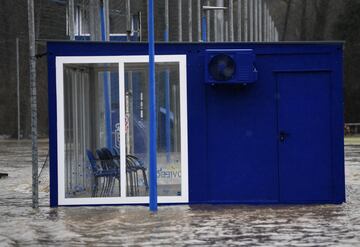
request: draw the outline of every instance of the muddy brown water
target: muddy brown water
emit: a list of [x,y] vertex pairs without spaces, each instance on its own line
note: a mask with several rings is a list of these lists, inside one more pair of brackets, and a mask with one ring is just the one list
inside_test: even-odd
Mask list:
[[[206,246],[210,245],[221,246],[360,246],[360,146],[350,145],[345,147],[346,167],[346,181],[347,203],[340,205],[284,206],[240,206],[236,205],[176,206],[161,206],[157,214],[150,214],[146,207],[127,207],[123,206],[113,207],[71,207],[54,209],[48,208],[48,195],[47,180],[43,179],[40,189],[40,207],[37,211],[31,208],[31,153],[30,142],[0,141],[0,172],[10,173],[8,177],[0,180],[0,246],[58,246],[139,246]],[[47,142],[40,142],[40,163],[44,162],[47,152]]]

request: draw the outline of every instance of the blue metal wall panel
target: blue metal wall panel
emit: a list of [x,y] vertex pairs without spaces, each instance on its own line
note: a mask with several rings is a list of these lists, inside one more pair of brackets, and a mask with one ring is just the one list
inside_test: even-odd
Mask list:
[[332,125],[331,134],[332,132],[332,160],[333,182],[333,203],[341,203],[346,201],[345,188],[344,153],[344,116],[343,111],[344,111],[343,80],[343,51],[341,46],[337,46],[332,54],[332,75],[331,79],[332,87],[331,93],[332,111],[331,121]]
[[48,98],[49,130],[49,158],[50,166],[49,164],[50,190],[50,206],[54,207],[58,205],[58,194],[57,187],[58,183],[57,160],[57,114],[56,91],[56,75],[55,60],[55,56],[53,53],[49,53],[48,58]]
[[252,84],[243,88],[242,87],[216,86],[207,88],[207,147],[208,165],[211,195],[211,201],[221,202],[226,201],[242,201],[251,202],[262,201],[275,202],[278,200],[277,157],[276,142],[277,138],[276,123],[275,119],[276,111],[274,96],[274,85],[265,80],[258,81],[259,85]]
[[[266,43],[184,43],[180,44],[165,43],[156,45],[156,54],[187,54],[188,135],[189,185],[190,203],[340,203],[345,201],[344,157],[343,144],[342,47],[342,43]],[[330,134],[323,141],[319,140],[319,150],[325,158],[324,163],[316,167],[308,165],[301,170],[303,177],[283,182],[293,183],[293,190],[286,191],[281,179],[281,173],[295,175],[298,171],[294,164],[282,170],[279,150],[278,127],[278,76],[291,73],[300,82],[293,86],[282,89],[298,95],[297,100],[304,101],[306,97],[301,97],[306,91],[301,85],[301,81],[316,80],[316,75],[328,74],[328,79],[313,88],[315,95],[327,94],[323,90],[328,90],[331,113],[323,121],[330,124],[327,130]],[[57,206],[56,125],[55,56],[138,55],[147,54],[147,43],[96,43],[74,42],[48,42],[49,58],[49,95],[51,172],[51,206]],[[204,85],[204,58],[206,49],[253,49],[256,55],[256,66],[259,72],[257,82],[244,88],[238,87]],[[326,177],[327,183],[308,187],[308,178],[312,173]],[[317,132],[301,130],[301,134],[317,137]],[[302,197],[296,197],[300,185],[307,185],[301,190]],[[311,159],[315,166],[320,158]],[[293,159],[298,165],[302,159]],[[311,77],[296,76],[305,74]],[[296,121],[295,117],[289,120]],[[316,100],[312,104],[318,104]]]
[[279,141],[279,179],[280,195],[279,200],[282,202],[309,202],[332,201],[332,195],[331,142],[331,103],[330,99],[331,81],[329,72],[296,72],[294,73],[280,73],[276,76],[277,80],[278,110],[278,133],[284,132],[284,141]]

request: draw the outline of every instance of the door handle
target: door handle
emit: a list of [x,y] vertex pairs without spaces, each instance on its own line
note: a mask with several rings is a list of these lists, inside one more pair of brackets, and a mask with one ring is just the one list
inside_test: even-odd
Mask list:
[[288,138],[290,134],[284,131],[280,131],[279,136],[280,141],[283,142]]

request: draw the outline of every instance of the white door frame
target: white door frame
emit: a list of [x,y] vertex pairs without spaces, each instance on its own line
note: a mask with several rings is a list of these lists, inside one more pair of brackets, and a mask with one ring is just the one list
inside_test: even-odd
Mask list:
[[[125,152],[125,63],[148,63],[150,58],[146,55],[134,56],[129,55],[127,56],[56,56],[56,85],[57,119],[57,146],[58,194],[58,205],[94,205],[117,204],[149,204],[149,196],[130,197],[126,196],[126,161]],[[115,63],[119,65],[119,113],[120,133],[124,133],[120,137],[120,184],[121,190],[120,197],[70,198],[65,198],[65,157],[64,100],[64,73],[63,68],[65,64],[98,64]],[[180,110],[181,162],[181,196],[158,196],[158,203],[189,203],[188,173],[188,151],[187,118],[187,86],[186,55],[157,55],[154,62],[171,63],[179,63]]]

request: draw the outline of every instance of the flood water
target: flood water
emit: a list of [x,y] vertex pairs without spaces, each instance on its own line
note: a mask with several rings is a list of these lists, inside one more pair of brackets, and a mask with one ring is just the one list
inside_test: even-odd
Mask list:
[[[161,206],[157,214],[149,214],[147,207],[71,207],[54,209],[48,208],[48,188],[46,178],[42,178],[40,197],[40,207],[37,211],[31,208],[31,151],[30,142],[0,141],[0,172],[8,172],[10,177],[0,180],[0,246],[29,246],[49,245],[74,246],[85,245],[96,246],[131,246],[135,245],[152,246],[188,246],[206,245],[224,246],[360,246],[360,146],[346,146],[346,181],[347,203],[340,205],[299,206]],[[47,152],[47,142],[40,142],[40,163],[44,162]]]

